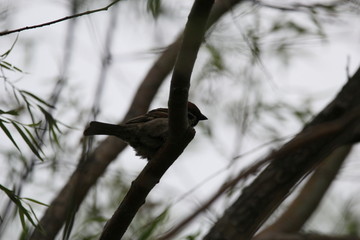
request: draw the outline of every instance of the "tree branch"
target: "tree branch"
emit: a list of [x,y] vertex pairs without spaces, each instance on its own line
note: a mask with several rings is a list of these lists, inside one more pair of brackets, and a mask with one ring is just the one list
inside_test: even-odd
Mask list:
[[336,236],[332,235],[327,235],[308,233],[299,233],[291,234],[281,233],[278,233],[266,236],[265,236],[258,239],[259,240],[302,240],[306,239],[307,240],[360,240],[360,238],[357,236],[345,235],[341,236],[341,235]]
[[0,36],[8,35],[13,33],[20,32],[33,29],[47,26],[61,22],[71,19],[91,14],[102,11],[106,11],[115,4],[122,0],[116,0],[104,7],[76,14],[69,16],[64,17],[59,19],[44,23],[36,25],[28,26],[12,30],[9,30],[0,32]]
[[187,100],[191,75],[198,51],[204,36],[206,23],[213,3],[211,0],[195,0],[194,4],[189,15],[187,24],[184,33],[183,41],[175,67],[171,83],[169,102],[169,138],[163,147],[147,165],[137,178],[132,183],[131,187],[120,205],[110,220],[108,221],[100,238],[102,240],[116,240],[121,239],[129,225],[141,206],[145,203],[146,198],[149,193],[160,180],[163,175],[167,170],[179,156],[195,135],[195,131],[192,127],[188,126],[187,109]]
[[[123,142],[114,137],[108,137],[97,146],[92,152],[87,155],[83,155],[79,160],[79,164],[77,168],[50,205],[41,219],[39,225],[32,234],[31,240],[50,240],[55,238],[65,221],[67,217],[73,210],[78,208],[86,196],[89,190],[96,182],[99,177],[103,175],[106,169],[109,165],[127,145]],[[123,122],[131,118],[147,112],[149,106],[163,81],[170,71],[171,68],[164,67],[172,62],[175,62],[174,49],[179,49],[178,44],[181,42],[176,42],[168,47],[162,55],[158,59],[148,73],[139,87],[128,110]]]
[[[310,132],[319,125],[333,121],[338,122],[338,126],[334,125],[333,132],[304,145],[300,148],[290,153],[278,155],[269,165],[249,186],[245,188],[240,196],[211,229],[204,239],[218,240],[219,239],[233,240],[250,239],[261,225],[286,197],[297,183],[337,147],[359,140],[359,118],[360,98],[357,96],[360,91],[360,67],[352,78],[347,82],[336,98],[303,129],[302,133]],[[283,148],[288,147],[286,143]]]
[[296,198],[289,206],[285,212],[272,224],[255,237],[258,239],[266,238],[267,234],[278,233],[295,233],[299,231],[307,221],[318,206],[333,181],[336,177],[351,149],[350,144],[337,149],[330,155],[323,162],[315,171]]
[[[283,157],[309,145],[316,143],[319,139],[331,137],[340,132],[351,122],[356,118],[360,116],[360,107],[359,111],[355,111],[339,120],[335,120],[330,122],[317,125],[315,129],[306,129],[295,137],[284,146],[278,150],[271,153],[265,158],[242,171],[235,177],[224,184],[203,204],[196,210],[178,224],[170,231],[158,238],[160,240],[164,240],[171,239],[192,221],[197,216],[202,212],[209,208],[217,199],[230,189],[234,188],[239,181],[244,179],[255,173],[263,166],[271,160]],[[341,156],[345,157],[343,151],[338,154],[334,154],[337,162],[331,165],[336,165],[340,160]]]

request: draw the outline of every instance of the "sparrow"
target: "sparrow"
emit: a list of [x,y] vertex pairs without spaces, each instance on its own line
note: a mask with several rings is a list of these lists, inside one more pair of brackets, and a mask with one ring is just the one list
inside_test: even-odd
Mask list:
[[[85,129],[84,134],[85,136],[98,135],[109,135],[118,137],[133,147],[137,155],[145,159],[151,160],[166,141],[168,137],[168,109],[164,108],[158,108],[153,110],[152,110],[145,114],[131,119],[124,123],[118,125],[94,121],[90,122],[89,127]],[[207,120],[207,117],[200,112],[199,108],[194,104],[188,101],[188,117],[189,125],[193,127],[197,125],[200,120]]]

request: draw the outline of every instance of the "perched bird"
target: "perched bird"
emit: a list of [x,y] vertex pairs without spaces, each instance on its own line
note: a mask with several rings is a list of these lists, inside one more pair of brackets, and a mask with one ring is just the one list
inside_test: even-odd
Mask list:
[[[126,142],[135,149],[136,155],[149,160],[154,156],[167,139],[168,135],[168,109],[164,108],[159,108],[150,111],[147,113],[131,119],[123,124],[117,125],[92,121],[89,126],[84,132],[84,136],[97,135],[111,135],[119,138]],[[203,115],[199,109],[195,104],[188,102],[188,119],[189,123],[193,128],[201,120],[207,120],[207,117]]]

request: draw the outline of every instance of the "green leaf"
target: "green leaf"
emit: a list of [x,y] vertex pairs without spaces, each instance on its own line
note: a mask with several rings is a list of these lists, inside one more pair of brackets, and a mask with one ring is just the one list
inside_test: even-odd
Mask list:
[[41,205],[47,207],[49,207],[49,205],[41,202],[37,200],[30,198],[23,198],[21,199],[25,200]]
[[15,195],[14,195],[13,191],[0,184],[0,188],[12,201],[16,201]]
[[39,102],[40,102],[45,105],[51,108],[54,108],[54,106],[52,106],[52,105],[48,103],[44,100],[35,95],[34,94],[24,90],[21,90],[20,92],[33,98]]
[[32,128],[40,126],[40,125],[42,121],[40,119],[40,121],[36,123],[26,124],[22,124],[24,125]]
[[166,219],[168,215],[168,209],[166,209],[158,216],[147,226],[146,226],[144,230],[141,234],[138,239],[141,240],[143,240],[150,239],[151,235],[155,232],[155,230],[159,228]]
[[40,145],[39,145],[37,141],[33,136],[31,132],[24,126],[23,127],[24,129],[27,133],[30,138],[31,138],[32,142],[38,151],[42,153],[43,154],[44,154],[42,150]]
[[[2,61],[1,63],[0,61],[0,66],[8,70],[11,70],[11,66],[10,68],[6,63],[7,62]],[[4,65],[4,63],[5,63],[5,64]]]
[[18,39],[18,34],[12,45],[6,52],[1,55],[0,56],[1,57],[4,59],[8,56],[13,49]]
[[18,206],[19,217],[21,222],[22,228],[25,229],[26,229],[26,223],[25,221],[23,208],[22,208]]
[[17,89],[16,88],[12,88],[13,95],[15,99],[19,106],[21,103],[18,97]]
[[212,60],[211,62],[214,67],[219,71],[221,71],[225,69],[221,53],[220,52],[217,48],[209,44],[206,44],[206,47],[210,54],[211,54]]
[[19,204],[17,205],[19,213],[19,216],[24,230],[24,232],[27,228],[24,216],[25,216],[28,221],[34,226],[36,226],[36,224],[32,218],[29,211],[22,205],[20,200],[19,199]]
[[59,141],[56,133],[58,132],[60,133],[61,131],[59,127],[58,126],[57,122],[49,112],[45,110],[42,106],[38,105],[37,105],[40,110],[41,110],[45,117],[45,118],[49,125],[49,135],[50,139],[53,139],[58,146],[60,146],[60,142]]
[[21,72],[23,71],[19,68],[6,61],[4,61],[4,60],[0,62],[0,65],[6,69],[13,71],[16,71]]
[[23,71],[19,68],[13,65],[14,70],[15,70],[22,73]]
[[[17,206],[22,227],[23,227],[24,231],[26,231],[27,227],[26,225],[25,218],[35,227],[36,225],[29,212],[22,204],[19,196],[15,195],[13,191],[7,188],[0,184],[0,189],[10,198],[13,203]],[[36,219],[36,217],[30,205],[29,206],[31,211],[35,217]]]
[[201,233],[199,230],[199,232],[189,235],[186,237],[186,240],[196,240],[198,236],[199,237]]
[[[53,140],[54,140],[57,145],[61,147],[60,144],[60,143],[55,130],[54,127],[51,127],[50,130],[51,135]],[[58,129],[57,125],[55,123],[56,128]]]
[[12,142],[14,145],[19,151],[20,153],[21,151],[16,142],[13,138],[10,132],[3,123],[3,120],[0,119],[0,126],[3,131]]
[[32,107],[26,96],[20,91],[19,92],[23,99],[26,104],[26,109],[27,107],[28,113],[29,113],[31,118],[34,123],[35,120],[33,119],[35,119],[32,112],[31,107]]
[[[37,148],[31,141],[19,126],[14,122],[12,122],[12,123],[19,133],[23,139],[29,147],[34,154],[42,161],[43,161],[43,158],[41,157]],[[31,134],[32,133],[28,132],[30,137],[33,139],[34,139]],[[24,129],[27,131],[28,131],[25,127]]]
[[[35,227],[37,226],[35,225],[37,225],[33,219],[30,214],[30,212],[34,215],[35,219],[37,220],[37,219],[33,210],[30,205],[28,205],[30,209],[31,210],[29,211],[22,206],[22,207],[24,214],[30,223]],[[24,230],[26,229],[25,227]]]
[[5,114],[17,116],[19,112],[20,109],[21,111],[21,108],[16,108],[18,109],[13,109],[8,111],[4,111],[0,109],[0,114]]

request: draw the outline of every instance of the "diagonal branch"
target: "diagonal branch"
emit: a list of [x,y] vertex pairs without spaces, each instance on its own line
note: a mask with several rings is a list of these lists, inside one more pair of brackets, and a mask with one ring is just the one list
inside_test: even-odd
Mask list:
[[278,233],[270,236],[265,236],[258,239],[259,240],[305,240],[303,239],[310,240],[360,240],[359,236],[349,235],[328,235],[309,233],[300,233],[290,234],[282,233]]
[[[89,190],[96,182],[99,177],[103,175],[106,169],[109,165],[127,145],[114,137],[108,137],[97,146],[91,153],[82,156],[79,160],[79,164],[77,168],[52,202],[41,219],[39,225],[32,234],[30,240],[39,240],[54,239],[62,227],[67,217],[73,209],[78,208],[86,196]],[[174,49],[178,49],[178,41],[174,44],[170,45],[158,59],[150,70],[138,89],[123,121],[139,115],[145,113],[148,109],[151,102],[165,78],[169,73],[171,69],[163,67],[175,60],[173,55]]]
[[145,202],[146,197],[159,181],[167,170],[179,156],[195,135],[195,130],[188,126],[187,109],[187,101],[191,75],[198,51],[204,36],[205,28],[212,5],[214,1],[208,0],[196,0],[189,15],[187,24],[184,33],[183,42],[175,66],[170,88],[169,107],[169,138],[163,147],[147,165],[137,178],[133,181],[131,187],[120,205],[110,220],[108,221],[100,238],[102,240],[116,240],[121,239],[139,209]]
[[111,7],[121,0],[115,0],[106,6],[102,8],[100,8],[93,10],[87,11],[80,13],[64,17],[59,19],[44,23],[30,26],[28,26],[16,29],[4,31],[0,32],[0,36],[8,35],[13,33],[20,32],[33,29],[47,26],[61,22],[71,19],[99,12],[104,11],[106,11]]
[[350,144],[337,149],[325,159],[323,163],[316,169],[311,177],[301,190],[299,194],[286,210],[276,221],[256,236],[256,239],[266,238],[267,236],[279,233],[295,233],[300,231],[304,225],[314,212],[320,203],[331,184],[335,179],[351,150]]
[[[360,107],[357,110],[340,119],[320,124],[314,129],[308,128],[296,136],[279,150],[273,152],[263,159],[243,170],[235,177],[225,183],[203,204],[196,210],[178,224],[172,229],[157,239],[166,240],[171,239],[190,223],[196,217],[211,206],[219,198],[230,189],[232,189],[242,180],[257,172],[262,167],[274,159],[281,158],[309,145],[314,144],[319,140],[323,138],[327,138],[331,137],[335,134],[339,134],[344,128],[356,118],[360,118]],[[335,163],[331,163],[331,167],[339,165],[341,161],[349,151],[350,150],[334,151]],[[289,223],[288,219],[287,222],[290,225],[295,225]],[[329,178],[335,174],[334,172]],[[324,170],[320,172],[326,171]]]
[[[211,229],[204,239],[209,239],[216,240],[220,239],[233,240],[250,239],[261,225],[286,197],[291,191],[293,187],[328,155],[340,146],[359,141],[360,137],[359,128],[360,116],[360,98],[357,96],[360,91],[360,67],[353,76],[345,85],[332,102],[322,111],[306,126],[302,132],[308,132],[326,123],[331,125],[331,122],[335,122],[333,132],[313,141],[292,152],[275,157],[269,165],[249,186],[244,189],[242,193],[232,206],[229,207],[224,214]],[[283,148],[287,147],[286,143]]]

